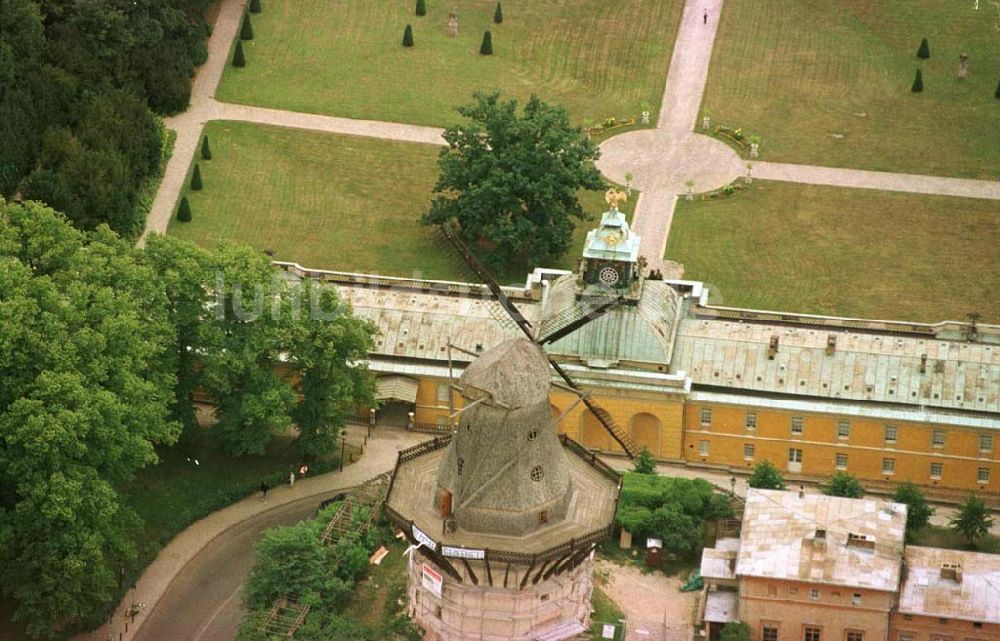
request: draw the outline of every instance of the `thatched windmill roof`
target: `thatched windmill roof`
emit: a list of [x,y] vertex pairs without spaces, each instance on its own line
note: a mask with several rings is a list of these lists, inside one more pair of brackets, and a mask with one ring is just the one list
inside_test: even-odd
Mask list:
[[550,367],[538,344],[519,338],[504,341],[480,356],[467,367],[460,380],[464,396],[473,401],[486,397],[485,403],[511,409],[526,407],[548,399],[550,379]]

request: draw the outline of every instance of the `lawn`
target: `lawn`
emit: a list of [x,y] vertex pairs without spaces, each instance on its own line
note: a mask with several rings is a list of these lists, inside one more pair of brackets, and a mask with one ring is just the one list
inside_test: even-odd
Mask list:
[[[194,216],[190,223],[171,222],[168,233],[211,247],[225,241],[246,244],[274,251],[274,259],[297,262],[308,267],[403,276],[445,279],[463,279],[453,253],[440,250],[431,228],[419,225],[419,218],[427,208],[437,175],[438,147],[225,121],[211,121],[206,128],[214,155],[211,161],[199,160],[205,188],[199,192],[186,191]],[[590,218],[578,223],[572,246],[560,262],[545,267],[570,268],[581,253],[586,232],[599,221],[600,213],[608,208],[601,193],[587,192],[580,197]],[[522,266],[499,276],[509,282],[521,282],[532,266]]]
[[966,313],[978,311],[984,322],[1000,322],[1000,253],[1000,202],[760,181],[755,181],[749,190],[726,200],[678,202],[665,256],[685,264],[685,278],[706,281],[714,292],[713,301],[727,305],[795,312],[916,321],[966,320]]
[[[648,106],[655,121],[683,4],[680,0],[636,0],[615,4],[600,0],[503,0],[503,24],[493,24],[493,0],[427,0],[427,16],[414,16],[414,0],[370,0],[350,2],[323,0],[265,0],[263,14],[253,16],[254,40],[244,43],[248,64],[242,69],[227,67],[216,97],[224,101],[340,116],[442,126],[456,122],[455,106],[468,103],[474,91],[495,89],[524,100],[534,93],[546,100],[564,105],[575,120],[629,116],[638,119],[643,106]],[[482,56],[478,53],[483,33],[491,29],[494,55]],[[454,9],[459,15],[459,37],[448,37],[448,13]],[[403,48],[401,43],[405,25],[413,25],[415,47]]]
[[977,544],[976,548],[970,548],[965,538],[950,528],[930,525],[915,533],[913,545],[961,550],[972,550],[984,553],[1000,554],[1000,537],[990,534]]
[[[1000,101],[993,96],[1000,78],[1000,4],[983,0],[975,11],[973,0],[785,0],[781,2],[727,2],[717,36],[703,109],[716,123],[739,127],[762,136],[762,159],[927,174],[996,179],[1000,170]],[[957,80],[958,57],[963,52],[970,56],[968,78]],[[923,61],[915,56],[923,36],[929,39],[931,58]],[[910,91],[917,67],[923,70],[924,92],[916,94]]]

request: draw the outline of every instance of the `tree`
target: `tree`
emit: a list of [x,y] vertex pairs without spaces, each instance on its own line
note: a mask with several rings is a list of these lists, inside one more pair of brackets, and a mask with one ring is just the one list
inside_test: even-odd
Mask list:
[[199,165],[196,162],[194,169],[191,180],[190,185],[190,189],[194,191],[202,190],[203,186],[202,178]]
[[421,221],[426,224],[458,223],[461,235],[472,245],[487,248],[486,262],[496,268],[510,267],[516,260],[526,260],[533,264],[544,264],[562,255],[569,246],[574,225],[572,219],[585,215],[577,197],[579,190],[601,190],[606,185],[593,163],[600,153],[579,128],[571,126],[565,109],[548,105],[534,96],[520,110],[516,100],[502,101],[498,93],[476,94],[474,104],[458,108],[467,121],[447,129],[443,135],[449,146],[439,156],[440,173],[431,207]]
[[136,557],[135,541],[140,534],[138,517],[120,502],[115,488],[131,481],[136,471],[157,461],[154,445],[174,442],[180,426],[169,419],[173,379],[170,366],[172,335],[162,290],[153,272],[139,260],[140,252],[103,226],[89,233],[72,228],[66,218],[35,201],[9,205],[0,200],[0,325],[0,432],[3,436],[0,459],[0,590],[19,604],[14,618],[26,624],[30,636],[63,636],[82,621],[91,620],[114,596],[119,566],[129,566]]
[[851,498],[862,498],[865,492],[863,487],[856,477],[846,472],[837,472],[831,478],[829,483],[821,488],[823,495]]
[[492,55],[493,53],[492,39],[491,32],[487,29],[484,33],[480,49],[480,55]]
[[959,507],[958,513],[951,519],[950,524],[952,529],[964,536],[970,546],[975,547],[984,537],[988,535],[994,521],[990,515],[991,511],[982,500],[972,494]]
[[910,91],[917,93],[922,92],[923,88],[922,73],[920,69],[917,69],[914,81]]
[[241,40],[237,40],[236,46],[234,54],[232,61],[232,66],[239,68],[245,67],[246,64],[246,60]]
[[426,16],[426,9],[425,0],[416,0],[415,15],[418,16]]
[[201,153],[202,159],[207,160],[212,159],[212,153],[210,147],[209,140],[207,134],[203,138],[201,149]]
[[254,39],[254,35],[252,26],[249,14],[244,14],[243,20],[240,33],[240,39],[247,41]]
[[413,33],[411,25],[407,24],[404,33],[402,41],[402,47],[414,47],[414,42]]
[[785,490],[786,486],[782,476],[775,466],[770,461],[764,460],[755,466],[752,474],[748,480],[749,487],[760,489]]
[[250,0],[249,6],[249,10],[251,13],[258,14],[262,12],[261,0]]
[[927,525],[934,511],[929,505],[923,492],[914,483],[906,482],[897,486],[893,496],[893,502],[905,504],[909,507],[907,511],[906,534],[908,539]]
[[503,14],[501,4],[498,0],[496,7],[494,15],[494,23],[499,24],[503,23]]
[[923,59],[927,59],[930,57],[930,53],[928,41],[926,37],[924,37],[918,49],[917,57]]
[[177,220],[181,222],[190,222],[192,218],[191,209],[188,200],[186,196],[182,196],[178,207]]
[[643,446],[638,457],[635,459],[633,467],[634,471],[641,474],[656,474],[656,463],[651,454],[646,446]]
[[720,637],[721,641],[750,641],[750,626],[743,622],[730,621],[723,626]]
[[346,417],[359,405],[370,406],[374,403],[374,379],[365,365],[350,365],[364,362],[373,346],[374,325],[353,317],[342,305],[333,289],[310,281],[304,281],[302,293],[314,317],[298,323],[293,327],[291,343],[292,362],[300,376],[299,389],[301,399],[293,412],[293,417],[299,430],[296,446],[303,455],[311,457],[330,453],[337,447],[337,437]]

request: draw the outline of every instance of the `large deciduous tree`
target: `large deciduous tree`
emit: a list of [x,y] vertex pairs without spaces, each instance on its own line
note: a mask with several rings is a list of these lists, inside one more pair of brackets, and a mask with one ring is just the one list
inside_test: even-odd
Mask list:
[[989,534],[994,521],[990,515],[991,511],[983,501],[973,494],[968,497],[959,507],[957,514],[950,521],[951,528],[962,535],[967,541],[970,546],[974,547]]
[[119,504],[115,486],[129,481],[138,469],[156,461],[153,444],[173,442],[180,427],[169,418],[173,381],[169,355],[173,352],[173,335],[155,274],[138,260],[138,252],[103,226],[88,234],[73,229],[63,217],[38,203],[8,204],[0,203],[0,457],[0,589],[19,604],[14,618],[24,622],[32,636],[52,637],[99,612],[115,591],[118,567],[134,558],[135,514]]
[[443,135],[449,146],[442,151],[439,160],[440,174],[430,209],[423,217],[424,224],[440,224],[456,220],[466,241],[487,249],[484,259],[494,268],[504,268],[519,260],[541,264],[559,257],[569,247],[575,219],[583,218],[584,213],[577,198],[578,190],[599,190],[605,185],[594,164],[600,153],[579,128],[572,126],[564,109],[549,105],[533,96],[521,109],[515,100],[501,100],[498,93],[476,94],[474,103],[457,109],[468,121],[447,129]]
[[893,501],[907,505],[906,535],[908,540],[927,525],[935,510],[929,504],[923,491],[911,482],[904,482],[897,487],[893,495]]

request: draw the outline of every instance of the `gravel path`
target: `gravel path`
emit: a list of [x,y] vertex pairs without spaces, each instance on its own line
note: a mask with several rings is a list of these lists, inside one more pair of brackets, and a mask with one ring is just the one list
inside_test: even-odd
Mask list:
[[659,641],[682,641],[691,638],[691,617],[696,597],[695,593],[682,593],[679,589],[683,583],[679,578],[666,576],[659,572],[644,573],[634,565],[621,565],[605,560],[597,560],[596,571],[606,578],[601,587],[622,610],[626,618],[626,640]]

